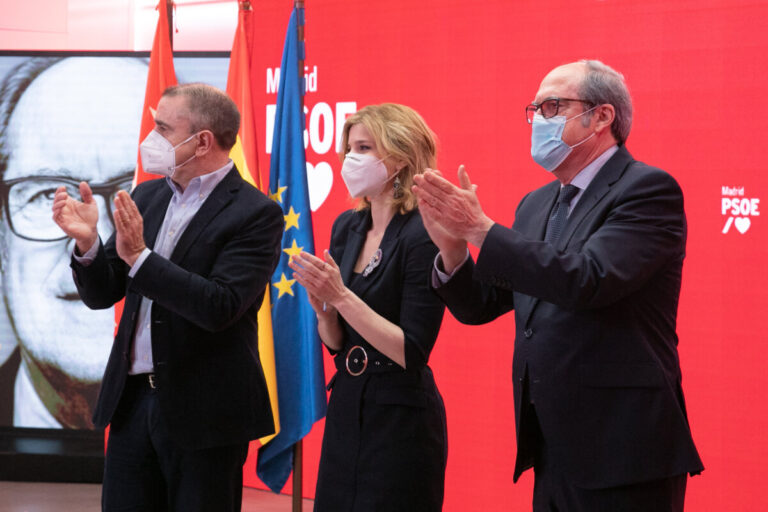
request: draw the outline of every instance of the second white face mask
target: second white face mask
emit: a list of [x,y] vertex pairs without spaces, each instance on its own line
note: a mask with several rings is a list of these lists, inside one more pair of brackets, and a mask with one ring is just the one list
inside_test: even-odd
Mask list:
[[175,146],[174,146],[164,137],[155,130],[152,130],[140,145],[140,153],[143,170],[148,173],[171,177],[176,169],[189,162],[195,155],[178,166],[175,162],[175,150],[182,145],[194,138],[196,134],[192,135]]
[[341,171],[341,175],[346,185],[351,196],[357,198],[376,196],[383,190],[384,186],[389,179],[386,167],[381,160],[370,154],[363,154],[350,152],[346,154]]

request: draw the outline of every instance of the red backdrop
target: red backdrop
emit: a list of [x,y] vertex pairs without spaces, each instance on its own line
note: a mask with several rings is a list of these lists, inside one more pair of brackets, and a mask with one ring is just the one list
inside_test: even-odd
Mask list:
[[[765,71],[767,3],[728,0],[716,1],[551,1],[525,2],[441,0],[367,2],[307,1],[306,49],[311,90],[306,95],[308,135],[307,161],[313,166],[314,203],[318,203],[330,164],[333,179],[328,196],[313,215],[317,251],[327,248],[332,220],[349,205],[335,148],[338,103],[355,102],[357,106],[388,101],[404,103],[419,111],[440,139],[439,167],[453,177],[459,164],[466,164],[488,214],[501,223],[512,224],[516,204],[526,192],[553,179],[529,158],[530,130],[524,119],[524,106],[531,101],[544,74],[557,65],[583,58],[598,58],[624,74],[633,97],[636,118],[627,146],[636,158],[666,169],[679,180],[685,193],[690,235],[679,314],[680,350],[686,395],[694,437],[707,469],[688,483],[687,511],[758,510],[768,506],[768,491],[759,481],[767,451],[768,409],[762,396],[768,384],[768,375],[764,370],[766,334],[758,322],[768,304],[766,233],[760,201],[768,189],[763,153],[767,144],[762,99],[768,80]],[[533,474],[527,473],[518,485],[511,484],[515,450],[511,387],[512,316],[481,327],[463,326],[447,315],[431,361],[448,413],[449,451],[445,511],[529,509]],[[266,105],[275,104],[275,94],[268,92],[267,70],[279,66],[288,12],[286,6],[254,2],[260,31],[261,60],[254,79],[261,126],[266,140]],[[322,427],[319,423],[305,442],[305,496],[313,496]],[[248,469],[247,484],[260,485]],[[326,360],[327,377],[334,370]]]
[[[488,214],[501,223],[512,224],[515,206],[524,193],[552,179],[529,156],[530,133],[522,110],[532,99],[544,74],[557,65],[582,58],[598,58],[625,74],[634,100],[635,120],[627,145],[635,157],[667,170],[679,180],[685,193],[690,230],[679,316],[680,351],[691,425],[707,471],[689,481],[688,511],[761,510],[768,508],[768,489],[763,484],[763,461],[768,455],[768,408],[763,396],[768,386],[766,335],[760,320],[768,305],[766,224],[760,207],[768,189],[763,153],[767,145],[763,96],[768,85],[766,71],[768,2],[749,0],[551,0],[527,1],[477,0],[388,0],[384,2],[351,2],[347,0],[308,0],[306,10],[307,63],[311,88],[306,97],[309,133],[307,160],[312,166],[313,198],[319,205],[313,216],[317,251],[327,248],[332,220],[349,205],[334,149],[340,115],[351,106],[391,101],[417,108],[440,139],[439,167],[452,177],[459,163],[466,164]],[[462,326],[448,315],[430,361],[448,409],[449,451],[445,511],[529,510],[533,475],[528,472],[516,486],[511,483],[515,448],[511,388],[512,316],[478,327]],[[45,21],[34,34],[24,26],[0,26],[4,47],[48,49],[149,49],[133,43],[133,26],[123,13],[127,0],[107,14],[107,4],[70,0],[68,14],[52,8],[39,9],[34,15]],[[268,172],[267,110],[276,100],[268,85],[269,70],[279,67],[291,0],[254,1],[260,63],[254,75],[262,172]],[[179,2],[176,49],[229,50],[237,11],[231,1],[231,28],[226,30],[210,15],[197,31],[184,13],[218,1]],[[323,423],[319,422],[305,441],[304,496],[313,496]],[[258,487],[251,457],[246,468],[246,484]],[[17,21],[35,19],[18,12]],[[333,368],[326,360],[328,378]]]

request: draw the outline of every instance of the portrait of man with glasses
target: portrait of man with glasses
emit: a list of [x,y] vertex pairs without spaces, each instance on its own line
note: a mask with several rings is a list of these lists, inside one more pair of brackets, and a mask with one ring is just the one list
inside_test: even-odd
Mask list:
[[[3,77],[0,87],[0,199],[2,203],[0,226],[0,260],[4,304],[17,348],[2,365],[0,399],[0,425],[49,428],[92,428],[91,417],[114,334],[115,310],[90,311],[81,301],[74,285],[70,265],[73,243],[50,218],[55,190],[62,185],[77,198],[79,181],[88,181],[99,206],[99,234],[105,241],[113,231],[112,201],[118,190],[130,190],[137,157],[137,146],[147,69],[144,59],[96,57],[27,58]],[[11,340],[0,340],[7,347]]]

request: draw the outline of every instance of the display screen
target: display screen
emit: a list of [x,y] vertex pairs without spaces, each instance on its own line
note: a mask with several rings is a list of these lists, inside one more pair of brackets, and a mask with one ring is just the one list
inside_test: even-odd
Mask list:
[[[63,185],[77,198],[79,181],[90,183],[100,210],[99,233],[103,241],[113,232],[110,200],[119,189],[130,189],[136,160],[149,57],[147,53],[64,53],[60,52],[4,53],[0,53],[0,198],[2,205],[0,227],[0,260],[3,306],[0,310],[0,426],[88,429],[101,380],[111,348],[115,326],[115,309],[91,310],[79,299],[69,267],[73,244],[53,222],[51,211],[54,190]],[[178,54],[174,63],[179,83],[203,82],[225,89],[229,60],[227,52]]]

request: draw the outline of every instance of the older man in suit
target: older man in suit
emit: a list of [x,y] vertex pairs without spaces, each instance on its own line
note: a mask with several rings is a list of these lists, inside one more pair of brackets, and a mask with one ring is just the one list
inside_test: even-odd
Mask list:
[[77,243],[72,263],[77,288],[85,304],[94,309],[109,307],[125,297],[124,309],[103,380],[94,417],[95,426],[111,425],[106,458],[102,504],[105,511],[240,511],[243,468],[249,441],[273,432],[274,425],[257,346],[257,312],[279,255],[283,223],[281,208],[241,178],[228,155],[238,132],[239,114],[235,105],[223,92],[201,83],[171,87],[163,93],[155,117],[155,129],[140,146],[143,168],[167,177],[139,185],[131,194],[119,192],[114,203],[116,232],[103,244],[97,233],[98,209],[88,184],[80,183],[81,202],[69,196],[63,187],[57,190],[53,208],[55,222]]
[[[632,118],[632,103],[622,76],[599,61],[581,61],[556,68],[544,78],[532,104],[525,109],[532,128],[532,157],[558,180],[527,194],[518,206],[512,229],[495,223],[484,214],[465,169],[459,168],[460,187],[452,185],[435,170],[417,178],[415,187],[425,225],[440,251],[432,277],[433,287],[459,321],[471,324],[484,323],[515,309],[516,333],[513,370],[518,449],[514,479],[531,466],[535,470],[534,511],[682,511],[687,477],[704,469],[691,436],[683,395],[677,347],[676,320],[686,238],[686,223],[681,188],[668,173],[634,160],[625,146]],[[476,263],[469,257],[467,242],[481,249]]]

